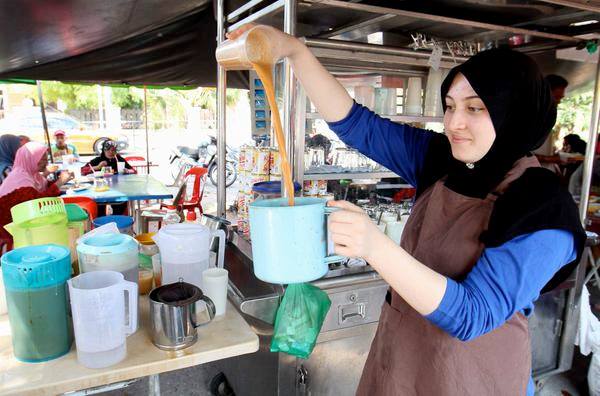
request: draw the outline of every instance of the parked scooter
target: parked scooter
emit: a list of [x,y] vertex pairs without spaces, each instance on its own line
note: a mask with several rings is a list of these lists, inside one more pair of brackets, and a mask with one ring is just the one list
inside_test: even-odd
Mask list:
[[[196,148],[183,146],[179,146],[175,149],[173,149],[169,160],[170,164],[171,175],[174,181],[173,185],[178,186],[182,183],[188,170],[195,166],[200,166],[208,169],[208,175],[213,185],[217,186],[217,179],[218,163],[216,138],[210,136]],[[226,150],[226,187],[230,186],[237,180],[237,165],[239,158],[238,151],[227,145]]]

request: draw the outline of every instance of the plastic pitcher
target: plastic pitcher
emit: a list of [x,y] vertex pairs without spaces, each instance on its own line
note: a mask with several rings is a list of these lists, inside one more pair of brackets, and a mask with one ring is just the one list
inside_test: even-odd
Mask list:
[[25,362],[40,362],[50,360],[66,354],[70,349],[72,338],[71,319],[68,313],[67,288],[66,282],[71,273],[70,253],[67,247],[55,245],[43,245],[20,248],[6,253],[1,258],[3,279],[5,284],[9,319],[12,334],[13,350],[16,358]]
[[121,272],[127,281],[134,282],[138,282],[138,243],[134,238],[126,234],[114,233],[106,233],[82,237],[77,246],[77,252],[79,260],[80,272],[107,271],[107,270]]
[[[78,361],[87,368],[101,368],[110,366],[119,362],[126,357],[126,337],[137,330],[138,288],[137,283],[126,281],[121,273],[113,271],[96,271],[82,274],[68,281]],[[127,294],[128,309],[126,309],[126,296]]]
[[253,264],[256,277],[266,282],[280,284],[300,283],[313,281],[322,277],[328,272],[328,264],[343,260],[340,256],[328,256],[328,238],[326,228],[326,215],[338,209],[326,207],[326,200],[319,198],[297,198],[294,206],[288,206],[286,198],[275,199],[255,201],[249,205],[250,230],[252,242]]
[[164,225],[153,238],[159,248],[162,267],[162,284],[167,284],[177,282],[181,279],[202,289],[202,272],[209,268],[210,244],[213,237],[219,237],[219,244],[217,260],[217,267],[223,268],[225,241],[225,234],[223,230],[211,230],[201,224],[185,223]]
[[69,243],[67,224],[67,216],[63,201],[59,198],[42,198],[21,203],[11,208],[11,214],[13,222],[5,225],[4,227],[13,237],[13,246],[17,248],[29,246],[51,244],[56,244],[68,247]]

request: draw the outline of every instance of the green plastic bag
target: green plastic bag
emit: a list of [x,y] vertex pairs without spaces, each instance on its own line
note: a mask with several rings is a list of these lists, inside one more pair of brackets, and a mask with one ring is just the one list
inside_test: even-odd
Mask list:
[[305,359],[309,357],[315,345],[323,323],[331,305],[331,302],[327,294],[318,288],[308,283],[288,285],[276,315],[274,327],[274,333],[271,345],[271,352],[282,352]]

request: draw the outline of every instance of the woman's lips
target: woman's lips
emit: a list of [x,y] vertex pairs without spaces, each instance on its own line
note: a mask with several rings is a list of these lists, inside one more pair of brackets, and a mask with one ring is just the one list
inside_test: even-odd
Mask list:
[[452,135],[450,138],[451,142],[455,144],[459,144],[466,143],[471,141],[471,139],[464,137],[456,136]]

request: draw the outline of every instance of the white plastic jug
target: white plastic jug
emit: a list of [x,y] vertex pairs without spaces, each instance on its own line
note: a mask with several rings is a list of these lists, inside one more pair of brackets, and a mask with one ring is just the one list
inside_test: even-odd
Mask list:
[[159,248],[162,267],[162,284],[174,283],[181,279],[202,289],[202,272],[209,268],[210,248],[213,236],[219,238],[217,268],[223,268],[225,243],[225,234],[223,230],[216,230],[212,231],[207,227],[199,224],[187,223],[171,224],[162,227],[157,234],[152,237]]
[[[122,273],[114,271],[95,271],[82,274],[68,281],[78,360],[84,366],[90,368],[101,368],[110,366],[119,362],[126,357],[126,337],[137,330],[138,304],[138,287],[137,283],[126,281]],[[125,294],[127,294],[128,304],[126,308]]]

